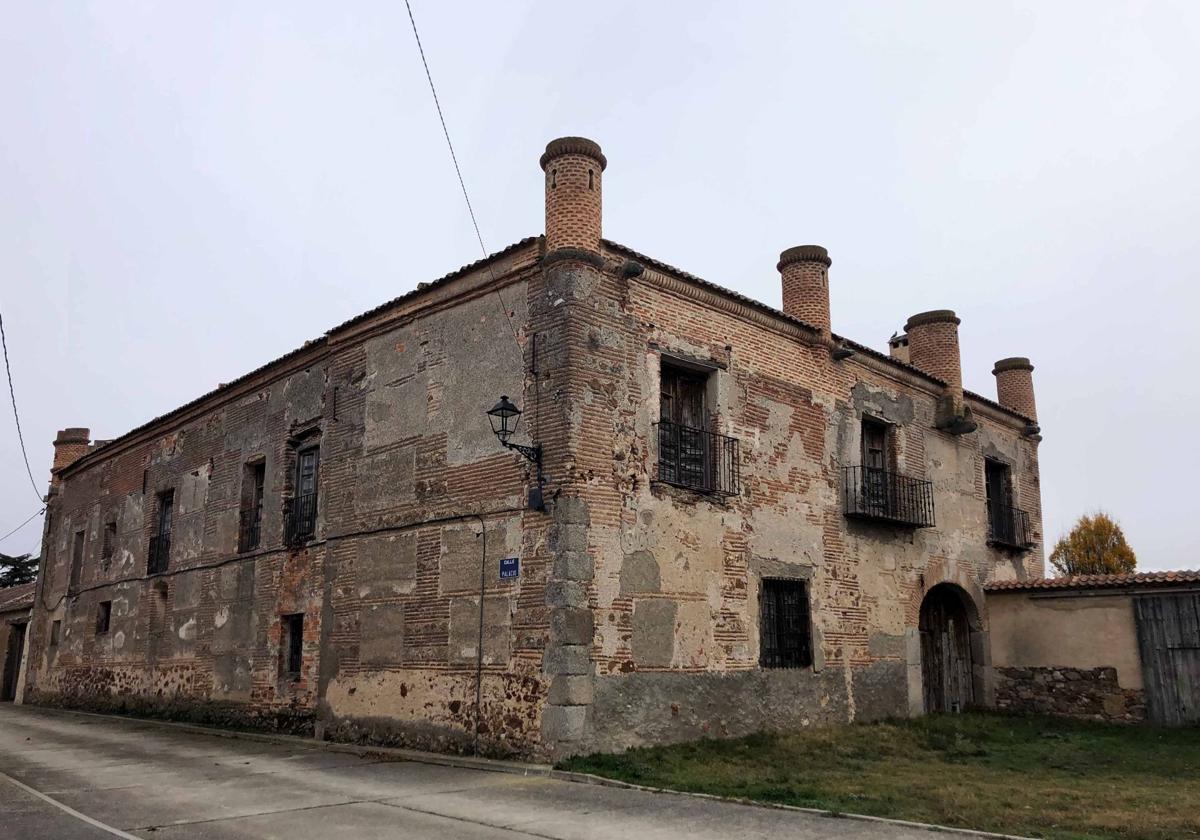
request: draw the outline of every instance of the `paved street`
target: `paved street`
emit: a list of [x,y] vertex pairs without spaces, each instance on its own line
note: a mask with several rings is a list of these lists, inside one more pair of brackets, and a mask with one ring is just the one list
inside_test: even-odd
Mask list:
[[892,826],[495,772],[371,758],[304,747],[216,737],[139,721],[78,715],[7,704],[0,705],[0,773],[0,824],[0,836],[17,840],[87,840],[117,836],[179,840],[235,838],[407,838],[636,838],[640,840],[730,838],[854,838],[862,840],[930,840],[935,834]]

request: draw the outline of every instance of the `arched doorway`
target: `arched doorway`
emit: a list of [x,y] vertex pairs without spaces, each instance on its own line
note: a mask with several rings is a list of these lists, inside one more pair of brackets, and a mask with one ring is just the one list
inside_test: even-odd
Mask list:
[[969,596],[957,585],[942,583],[931,588],[922,601],[919,620],[924,706],[926,713],[962,711],[975,701],[971,639],[974,609]]

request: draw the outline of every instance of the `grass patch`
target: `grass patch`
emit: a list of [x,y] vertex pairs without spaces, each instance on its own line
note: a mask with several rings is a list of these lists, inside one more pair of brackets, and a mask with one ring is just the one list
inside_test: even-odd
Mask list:
[[559,767],[650,786],[903,819],[1058,840],[1200,838],[1200,728],[1127,727],[1044,718],[973,713],[755,735],[733,740],[707,740],[665,747],[631,749],[622,754],[576,757]]

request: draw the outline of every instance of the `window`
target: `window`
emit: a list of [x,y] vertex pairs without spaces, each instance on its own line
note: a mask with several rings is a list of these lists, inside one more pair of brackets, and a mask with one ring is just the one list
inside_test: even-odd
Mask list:
[[774,579],[763,579],[760,595],[760,665],[765,668],[804,668],[812,665],[812,651],[808,596],[806,584],[802,581]]
[[73,540],[69,584],[69,591],[76,591],[79,587],[81,579],[85,539],[86,535],[84,530],[75,532]]
[[658,481],[702,492],[723,495],[736,495],[739,491],[739,440],[710,431],[711,417],[708,406],[709,372],[663,361],[661,370],[658,433]]
[[285,539],[289,545],[295,545],[313,536],[316,522],[319,462],[319,448],[314,445],[297,451],[294,487],[294,496],[289,502],[286,516]]
[[860,451],[859,464],[843,466],[843,493],[846,516],[886,522],[893,526],[912,527],[931,527],[934,523],[934,503],[932,482],[898,473],[894,426],[875,417],[863,416],[861,420]]
[[283,654],[284,674],[297,679],[300,675],[302,666],[304,614],[294,614],[282,617],[283,641]]
[[887,510],[889,498],[888,489],[888,459],[887,454],[888,428],[883,422],[865,416],[862,421],[861,434],[861,455],[863,494],[864,500],[870,509]]
[[1027,513],[1014,507],[1011,468],[1008,464],[988,457],[985,463],[986,514],[988,527],[988,539],[990,543],[1007,547],[1021,549],[1031,546]]
[[157,511],[155,532],[150,541],[150,548],[148,562],[148,574],[155,574],[167,571],[169,560],[173,514],[173,490],[168,490],[158,494],[157,499]]
[[107,569],[111,561],[114,554],[117,531],[117,524],[114,520],[105,524],[103,533],[101,558],[103,568]]
[[239,552],[245,552],[257,549],[260,545],[265,475],[265,462],[246,463],[243,475],[239,540]]
[[53,647],[58,646],[60,642],[61,626],[61,620],[55,620],[51,623],[49,644]]
[[112,600],[99,602],[98,607],[96,621],[96,635],[103,635],[109,632],[111,614]]
[[1008,530],[1006,521],[1011,511],[1012,505],[1010,469],[1007,464],[993,459],[985,459],[985,475],[986,507],[990,538],[995,539],[1002,539]]

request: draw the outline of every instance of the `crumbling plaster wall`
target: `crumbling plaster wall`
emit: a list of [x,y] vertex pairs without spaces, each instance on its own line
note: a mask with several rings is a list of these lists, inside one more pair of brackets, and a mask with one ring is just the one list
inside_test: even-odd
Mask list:
[[[529,380],[529,283],[538,250],[531,246],[428,295],[414,306],[385,309],[300,352],[283,374],[271,368],[235,399],[211,399],[211,407],[136,445],[122,445],[65,477],[52,506],[43,601],[36,624],[34,690],[39,701],[280,727],[337,737],[458,750],[473,740],[481,572],[484,580],[481,745],[490,752],[531,754],[539,750],[542,706],[547,690],[541,660],[549,632],[547,516],[523,510],[533,470],[523,458],[498,446],[485,413],[503,392],[529,410],[535,403]],[[282,546],[283,504],[292,491],[296,444],[320,441],[319,505],[315,538],[300,550]],[[243,474],[248,460],[265,463],[265,499],[261,548],[237,555]],[[174,490],[175,513],[169,574],[146,579],[147,542],[154,529],[157,493]],[[304,613],[303,667],[299,680],[283,675],[283,615]],[[87,529],[81,592],[67,595],[73,533]],[[106,565],[100,558],[104,522],[118,521],[114,558]],[[101,599],[114,602],[109,633],[97,635],[94,618]],[[520,557],[521,577],[499,581],[499,559]],[[63,621],[59,645],[47,644],[53,620]],[[489,286],[506,277],[500,296]]]
[[[591,587],[595,624],[592,653],[596,674],[589,746],[600,749],[827,721],[908,713],[920,708],[918,615],[922,594],[942,580],[957,583],[982,607],[982,584],[989,579],[1040,571],[1041,548],[1016,558],[987,546],[982,476],[984,454],[1013,463],[1020,500],[1037,520],[1035,443],[1021,438],[1016,423],[984,419],[976,433],[957,438],[933,429],[937,385],[900,370],[894,374],[856,359],[834,363],[824,348],[695,299],[675,280],[652,270],[633,280],[610,270],[591,300],[595,323],[588,334],[592,373],[586,404],[602,406],[609,419],[587,426],[596,451],[587,497],[593,523],[588,535],[596,567]],[[665,355],[711,368],[709,393],[717,430],[741,440],[741,494],[723,501],[654,482],[660,365]],[[893,424],[899,470],[935,482],[937,528],[914,530],[848,521],[842,514],[840,467],[860,463],[860,427],[864,413]],[[770,671],[758,668],[758,591],[762,578],[775,576],[809,580],[815,651],[812,671]],[[976,665],[981,684],[987,682],[985,629],[980,622]]]

